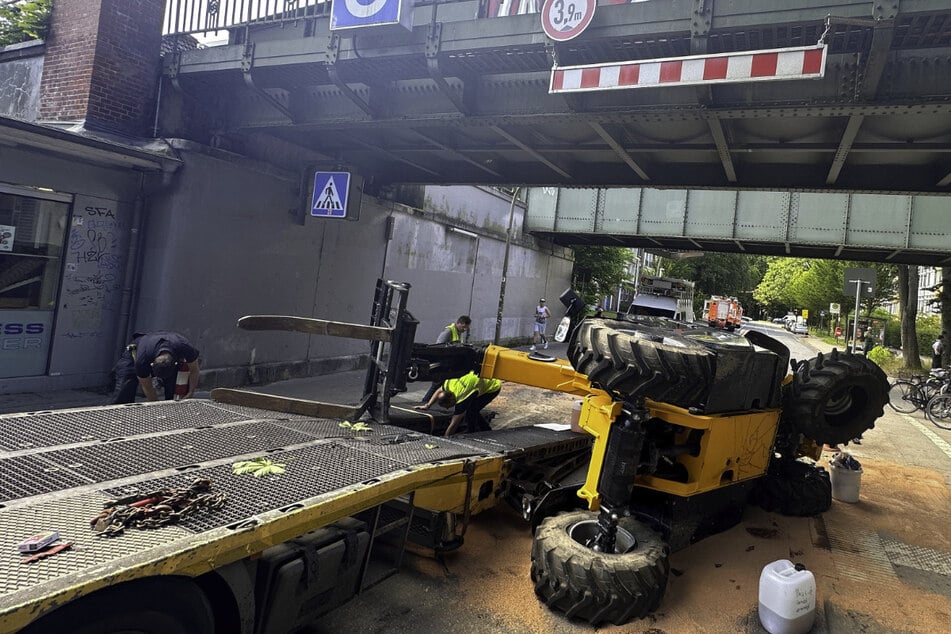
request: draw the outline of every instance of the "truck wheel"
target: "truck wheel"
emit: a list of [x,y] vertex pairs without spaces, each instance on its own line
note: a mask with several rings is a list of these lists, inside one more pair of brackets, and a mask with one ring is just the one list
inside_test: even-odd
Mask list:
[[564,513],[545,519],[536,530],[533,544],[531,574],[536,594],[549,608],[594,625],[606,622],[621,625],[633,618],[641,618],[658,607],[665,592],[669,574],[668,547],[658,534],[633,518],[624,518],[619,521],[616,553],[603,553],[592,550],[586,544],[598,531],[597,515],[587,510]]
[[783,515],[801,517],[817,515],[826,511],[831,507],[832,501],[831,481],[828,473],[824,468],[795,460],[773,460],[764,476],[758,480],[752,492],[752,502],[766,511],[776,511]]
[[139,634],[213,634],[215,630],[213,612],[207,598],[198,585],[189,579],[179,578],[157,578],[132,582],[97,592],[69,603],[21,630],[21,634],[58,634],[64,632],[75,634],[105,634],[132,632]]
[[584,374],[597,386],[623,396],[636,395],[683,407],[695,406],[703,400],[713,379],[715,353],[699,343],[675,331],[623,321],[589,319],[582,322],[573,335],[569,345],[568,357],[576,371]]
[[805,436],[821,444],[837,445],[858,437],[873,427],[876,420],[884,414],[884,406],[888,402],[889,384],[886,375],[876,364],[862,356],[834,351],[828,357],[821,353],[811,360],[799,362],[794,370],[794,384],[788,394],[784,409],[790,423]]

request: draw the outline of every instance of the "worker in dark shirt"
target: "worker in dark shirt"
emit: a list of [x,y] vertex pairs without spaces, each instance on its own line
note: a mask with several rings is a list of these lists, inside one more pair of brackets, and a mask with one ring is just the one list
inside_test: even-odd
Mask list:
[[162,331],[146,334],[135,333],[133,340],[126,348],[116,365],[116,380],[118,391],[114,404],[135,402],[136,390],[140,385],[148,401],[157,401],[158,397],[152,381],[153,377],[161,378],[164,384],[165,400],[173,400],[175,393],[176,377],[179,363],[186,363],[188,371],[188,383],[187,392],[182,398],[189,398],[193,395],[199,381],[199,351],[192,346],[184,336],[175,332]]

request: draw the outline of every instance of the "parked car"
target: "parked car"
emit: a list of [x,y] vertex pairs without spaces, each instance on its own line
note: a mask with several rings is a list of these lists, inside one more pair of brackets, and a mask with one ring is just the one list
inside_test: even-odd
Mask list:
[[745,316],[741,316],[741,318],[740,318],[742,323],[749,323],[753,321],[752,318]]
[[777,324],[784,324],[785,322],[785,317],[779,317],[771,319],[772,323]]
[[802,323],[794,323],[790,329],[793,334],[808,336],[809,333],[807,325]]

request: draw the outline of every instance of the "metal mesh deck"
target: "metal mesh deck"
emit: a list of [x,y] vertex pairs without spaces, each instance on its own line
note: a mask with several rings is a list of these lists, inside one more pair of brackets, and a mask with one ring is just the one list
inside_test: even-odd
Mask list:
[[334,443],[323,443],[312,447],[269,454],[268,459],[286,465],[286,472],[278,476],[255,477],[250,475],[234,476],[230,464],[192,471],[174,476],[147,480],[131,485],[104,490],[105,495],[116,498],[153,491],[157,489],[187,485],[197,478],[209,478],[213,484],[213,490],[224,492],[229,500],[221,509],[188,517],[180,526],[194,532],[199,532],[223,526],[236,527],[247,519],[264,512],[281,509],[298,502],[358,483],[362,483],[402,469],[404,465],[388,458],[363,452]]
[[[480,460],[523,450],[530,446],[564,446],[567,436],[537,429],[519,429],[447,439],[382,424],[357,431],[337,420],[311,418],[204,401],[135,405],[0,416],[0,427],[5,431],[0,442],[0,614],[47,591],[43,588],[86,581],[135,561],[169,558],[172,552],[186,552],[202,540],[220,540],[242,536],[254,523],[296,521],[283,513],[308,506],[314,518],[341,506],[351,513],[380,504],[382,490],[405,493],[409,486],[426,485],[462,472],[464,459]],[[227,494],[223,508],[196,512],[175,525],[152,530],[129,529],[115,538],[96,537],[89,524],[109,499],[185,485],[200,477],[212,480],[212,490]],[[30,535],[56,529],[74,548],[33,564],[23,566],[15,545]],[[259,478],[232,473],[232,461],[249,456],[265,456],[287,468],[284,474]]]
[[136,404],[23,414],[0,415],[0,426],[3,430],[0,440],[0,450],[12,451],[129,437],[151,433],[211,426],[255,419],[264,420],[298,420],[306,417],[238,406],[217,404],[207,401],[187,400],[176,403]]

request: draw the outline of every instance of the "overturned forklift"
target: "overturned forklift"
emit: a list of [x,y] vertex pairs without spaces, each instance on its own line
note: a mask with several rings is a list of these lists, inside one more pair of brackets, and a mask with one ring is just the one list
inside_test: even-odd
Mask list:
[[[394,370],[402,364],[408,380],[436,380],[473,368],[482,376],[576,394],[584,398],[579,423],[595,439],[583,482],[566,479],[522,492],[522,509],[535,528],[531,573],[537,595],[552,609],[591,623],[612,622],[618,625],[656,610],[664,594],[669,572],[668,553],[737,524],[750,500],[769,511],[800,516],[819,514],[831,507],[831,487],[827,471],[815,465],[823,444],[843,444],[872,428],[888,400],[888,381],[879,367],[862,356],[836,352],[802,361],[790,360],[789,350],[780,342],[755,330],[742,335],[658,318],[613,320],[583,318],[584,303],[570,290],[560,297],[570,321],[568,357],[573,373],[552,359],[491,346],[459,350],[418,344],[396,355]],[[578,499],[588,508],[576,510]]]
[[[416,321],[406,309],[409,284],[379,280],[370,325],[328,331],[328,322],[304,319],[280,327],[316,333],[370,338],[371,360],[360,410],[368,410],[376,421],[438,433],[439,420],[390,402],[413,381],[438,381],[476,371],[480,376],[577,395],[583,401],[579,423],[594,443],[550,442],[551,451],[506,459],[506,473],[476,493],[465,488],[465,518],[503,498],[520,510],[534,530],[531,573],[536,595],[552,609],[595,625],[605,622],[621,624],[657,609],[665,593],[669,572],[668,553],[738,524],[748,502],[788,515],[807,516],[827,511],[832,502],[829,475],[815,464],[823,445],[845,443],[872,428],[888,400],[888,381],[883,372],[865,357],[836,352],[797,362],[781,342],[753,330],[744,335],[663,318],[631,317],[619,320],[584,318],[584,302],[569,289],[559,298],[566,308],[568,360],[494,346],[415,344]],[[457,504],[417,494],[417,519],[426,517],[428,499],[432,526],[454,526],[439,509],[460,508]],[[429,545],[445,549],[460,542],[451,530]],[[265,318],[249,317],[243,327],[279,327]],[[500,439],[500,432],[486,432],[483,440]],[[478,440],[479,434],[460,436]]]

